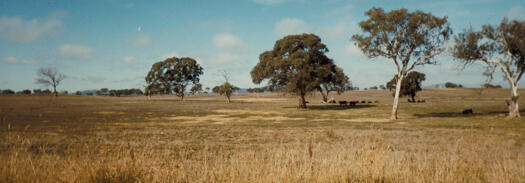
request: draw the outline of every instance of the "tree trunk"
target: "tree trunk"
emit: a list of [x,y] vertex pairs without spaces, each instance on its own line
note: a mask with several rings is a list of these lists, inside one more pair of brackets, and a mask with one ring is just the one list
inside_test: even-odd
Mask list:
[[327,99],[328,95],[328,92],[325,93],[327,94],[324,93],[322,88],[320,86],[318,89],[322,96],[323,100],[323,102],[327,103],[328,101],[328,97]]
[[397,120],[398,118],[397,114],[399,98],[401,87],[403,76],[399,74],[397,75],[399,76],[396,84],[396,89],[395,93],[393,106],[392,109],[392,113],[391,120]]
[[328,91],[325,95],[325,93],[321,91],[322,96],[323,98],[323,100],[326,104],[328,101]]
[[56,90],[56,85],[55,84],[53,85],[55,97],[59,96],[58,95],[57,91]]
[[306,105],[305,94],[303,93],[302,92],[299,98],[299,104],[298,108],[304,109],[308,107]]
[[412,102],[416,102],[415,97],[415,95],[411,95],[412,101]]
[[230,103],[231,102],[230,97],[232,96],[226,96],[227,98],[227,103]]
[[181,102],[185,101],[184,100],[184,96],[185,96],[183,92],[181,95]]
[[519,104],[518,98],[519,99],[518,87],[516,84],[512,83],[511,84],[511,99],[509,109],[509,117],[512,118],[516,118],[520,117]]

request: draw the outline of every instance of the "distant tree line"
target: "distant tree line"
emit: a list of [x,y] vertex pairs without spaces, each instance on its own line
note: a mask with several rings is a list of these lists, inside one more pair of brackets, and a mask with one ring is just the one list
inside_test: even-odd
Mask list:
[[90,95],[105,96],[116,96],[118,97],[123,96],[138,95],[142,95],[145,93],[141,90],[136,88],[126,89],[114,89],[102,88],[99,90],[97,90],[93,92],[85,92],[78,91],[74,94],[77,95],[82,95],[85,93],[85,95],[92,96]]
[[247,91],[249,93],[259,93],[270,92],[272,91],[268,88],[270,87],[265,86],[263,87],[248,88]]
[[47,89],[44,90],[40,89],[34,89],[31,91],[30,89],[26,89],[14,92],[16,91],[10,89],[6,89],[4,90],[0,90],[0,94],[5,95],[17,94],[20,95],[32,95],[30,94],[39,95],[49,95],[54,93],[51,90]]
[[463,88],[463,85],[454,83],[452,82],[446,82],[445,85],[446,88]]
[[487,83],[483,85],[483,88],[502,88],[502,86],[500,85],[494,85]]

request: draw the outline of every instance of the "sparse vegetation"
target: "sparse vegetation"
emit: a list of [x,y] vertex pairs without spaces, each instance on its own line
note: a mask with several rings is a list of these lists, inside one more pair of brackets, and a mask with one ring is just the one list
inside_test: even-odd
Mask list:
[[[252,82],[258,85],[265,82],[261,87],[242,89],[234,85],[243,85],[246,80],[239,74],[233,83],[227,70],[220,71],[224,80],[204,89],[200,81],[205,66],[207,71],[229,67],[237,73],[245,73],[254,58],[252,54],[271,36],[259,34],[267,30],[268,19],[254,18],[229,20],[238,13],[230,7],[207,3],[203,6],[153,6],[149,3],[113,3],[93,18],[90,11],[74,12],[74,16],[62,16],[80,4],[47,3],[48,7],[17,16],[16,11],[28,6],[12,2],[4,3],[9,11],[0,18],[0,39],[10,46],[0,60],[7,76],[20,78],[0,80],[1,87],[16,88],[0,90],[0,182],[105,182],[377,182],[525,182],[525,119],[519,118],[525,111],[518,108],[525,100],[519,98],[525,91],[519,89],[519,82],[525,70],[525,21],[503,19],[499,26],[485,25],[477,32],[472,27],[454,36],[454,44],[447,44],[452,32],[447,15],[440,17],[418,10],[372,8],[365,12],[365,19],[357,24],[362,32],[351,36],[354,45],[339,44],[337,58],[344,52],[352,59],[362,60],[355,47],[370,59],[384,58],[394,63],[396,74],[386,85],[375,86],[374,78],[382,75],[383,68],[353,65],[351,71],[361,71],[361,78],[371,79],[355,81],[364,88],[354,87],[345,73],[328,55],[328,48],[317,35],[310,33],[290,35],[286,33],[309,30],[322,33],[335,41],[352,27],[341,21],[353,16],[348,10],[354,3],[322,13],[336,3],[332,2],[313,8],[301,5],[301,9],[319,19],[310,25],[297,18],[285,18],[275,24],[274,35],[283,35],[270,50],[260,53],[258,62],[250,73]],[[450,82],[436,84],[434,89],[423,89],[421,85],[427,76],[414,70],[428,64],[437,64],[437,57],[448,48],[452,56],[466,67],[478,61],[486,65],[487,82],[479,88],[463,88],[462,84]],[[134,85],[140,88],[120,89],[105,88],[72,92],[56,89],[66,77],[56,68],[39,68],[35,84],[43,85],[44,89],[22,90],[19,85],[25,77],[13,76],[42,63],[70,68],[80,62],[79,69],[69,71],[83,76],[72,76],[78,83],[65,87],[88,87],[105,84],[118,87]],[[275,18],[282,14],[267,10],[279,6],[293,6],[293,2],[255,2],[241,3],[242,11]],[[82,43],[95,37],[84,34],[79,37],[69,31],[62,36],[61,29],[84,30],[86,24],[97,29],[95,42]],[[145,59],[165,59],[153,64],[142,82],[132,76],[144,68]],[[502,71],[510,88],[490,84],[497,69]],[[117,25],[123,16],[112,16],[108,11],[122,15],[139,15],[139,21]],[[513,7],[506,16],[519,20],[520,9]],[[221,14],[225,9],[229,18],[218,17],[208,20],[207,16]],[[160,13],[146,14],[138,9],[145,7]],[[448,64],[439,70],[449,74],[454,72]],[[184,21],[175,21],[179,26],[168,25],[171,16]],[[60,63],[59,59],[77,59],[77,63]],[[49,11],[56,11],[46,17],[32,17]],[[324,23],[323,17],[344,17]],[[264,28],[252,33],[240,33],[251,28]],[[179,53],[191,54],[194,58],[173,56]],[[452,81],[473,85],[467,81],[448,78]],[[108,77],[99,74],[120,71]],[[131,29],[135,22],[139,25],[136,32]],[[112,43],[116,37],[125,44]],[[483,3],[468,3],[477,6],[488,6]],[[174,32],[178,35],[174,38],[165,39]],[[406,102],[398,99],[404,96],[410,97]],[[250,11],[255,6],[263,11]],[[204,45],[210,39],[213,46]],[[107,62],[116,59],[124,63]],[[112,19],[96,21],[108,17]]]
[[[361,99],[381,101],[372,105],[361,104],[354,108],[332,108],[324,104],[310,104],[309,110],[295,110],[295,99],[272,93],[239,95],[237,99],[244,102],[225,104],[221,96],[213,95],[189,96],[183,104],[172,96],[132,97],[98,97],[66,96],[55,98],[26,95],[0,96],[0,163],[0,182],[216,182],[450,182],[519,182],[525,180],[525,131],[522,118],[508,119],[498,117],[505,114],[506,107],[499,99],[508,93],[510,89],[492,89],[484,91],[484,95],[478,95],[475,89],[446,90],[442,89],[425,89],[419,93],[433,103],[418,105],[404,105],[401,119],[394,121],[387,120],[392,99],[390,91],[382,90],[347,92],[335,97],[339,99],[357,100]],[[308,95],[308,101],[322,101],[321,95]],[[475,109],[473,114],[461,114],[462,110],[471,107]]]

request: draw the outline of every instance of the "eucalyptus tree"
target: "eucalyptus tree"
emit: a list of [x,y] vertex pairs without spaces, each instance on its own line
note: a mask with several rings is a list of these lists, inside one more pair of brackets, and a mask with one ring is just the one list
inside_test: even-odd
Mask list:
[[154,93],[167,94],[173,93],[177,96],[181,98],[183,102],[187,86],[192,85],[194,86],[199,84],[200,79],[199,78],[203,73],[203,69],[194,59],[187,57],[183,57],[179,58],[175,57],[172,57],[156,63],[152,65],[152,67],[145,79],[147,84],[146,93],[150,95]]
[[227,103],[230,103],[231,101],[231,95],[235,92],[239,90],[240,90],[240,88],[233,85],[228,82],[226,82],[219,86],[217,92],[221,95],[222,95],[226,96],[227,100]]
[[341,68],[337,67],[332,67],[334,68],[329,70],[331,71],[323,74],[325,75],[321,78],[320,84],[321,83],[318,89],[322,96],[325,103],[328,101],[328,96],[330,92],[334,91],[340,94],[344,92],[346,88],[351,87],[351,83],[348,76],[346,76]]
[[231,84],[230,81],[230,75],[226,70],[222,70],[220,74],[224,79],[224,83],[221,85],[216,87],[218,87],[216,90],[218,94],[226,96],[227,100],[227,103],[230,103],[232,94],[237,91],[241,89],[240,88]]
[[[415,97],[418,94],[416,93],[422,90],[421,85],[422,83],[426,78],[424,73],[420,73],[416,71],[411,71],[413,72],[408,73],[406,77],[403,79],[401,88],[400,93],[400,97],[405,96],[410,96],[412,100],[412,101],[416,102]],[[395,75],[393,79],[386,84],[386,87],[390,90],[392,90],[396,88],[397,80],[398,75]]]
[[289,35],[277,41],[272,50],[266,51],[260,54],[258,64],[251,70],[252,81],[258,85],[263,81],[267,80],[269,89],[289,93],[296,94],[299,98],[298,108],[307,108],[306,104],[305,95],[318,89],[322,82],[324,74],[332,72],[335,68],[333,61],[325,55],[329,50],[317,35],[313,34],[302,34],[298,35]]
[[455,44],[451,50],[453,56],[466,65],[476,62],[480,62],[485,63],[487,71],[484,74],[488,75],[488,82],[492,80],[494,72],[499,68],[503,73],[505,78],[508,82],[511,90],[511,97],[509,103],[509,118],[520,117],[519,106],[518,100],[519,98],[518,86],[525,69],[525,21],[522,21],[503,19],[499,26],[495,27],[491,25],[484,25],[480,31],[475,31],[471,28],[466,30],[454,37]]
[[353,39],[364,54],[370,58],[383,57],[389,59],[394,63],[396,70],[397,80],[391,119],[397,119],[399,95],[403,79],[407,73],[411,71],[417,66],[428,64],[436,64],[435,57],[445,50],[445,44],[452,32],[446,17],[436,17],[431,14],[420,11],[410,12],[406,9],[400,9],[387,12],[380,8],[372,8],[364,14],[369,18],[360,22],[359,25],[363,32],[361,35],[357,34],[352,36]]
[[190,93],[194,95],[197,93],[201,93],[203,91],[202,86],[202,84],[198,83],[200,84],[197,84],[193,85],[191,89],[190,88]]

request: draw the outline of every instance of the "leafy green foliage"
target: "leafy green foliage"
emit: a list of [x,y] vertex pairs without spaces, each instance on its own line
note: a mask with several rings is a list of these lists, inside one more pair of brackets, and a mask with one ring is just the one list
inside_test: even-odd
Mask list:
[[392,10],[386,14],[382,8],[373,8],[365,13],[370,19],[358,23],[364,33],[363,35],[353,35],[352,37],[356,42],[358,46],[368,57],[373,58],[380,56],[392,59],[398,65],[403,66],[397,70],[406,71],[410,71],[417,65],[429,64],[436,63],[432,58],[445,50],[444,44],[449,38],[452,32],[447,21],[447,17],[440,18],[436,17],[429,13],[425,13],[420,11],[410,12],[406,9]]
[[499,27],[494,27],[491,25],[484,25],[481,31],[475,31],[471,28],[466,30],[454,37],[455,44],[451,51],[454,57],[466,64],[472,63],[476,61],[481,61],[487,63],[487,72],[485,74],[489,76],[491,81],[492,77],[492,74],[498,66],[498,62],[501,62],[503,67],[508,70],[509,74],[516,75],[513,79],[519,79],[523,73],[525,69],[525,21],[509,21],[505,18],[501,23]]
[[212,88],[212,92],[215,93],[219,93],[220,86],[216,86]]
[[330,72],[323,73],[322,72],[323,76],[321,79],[321,83],[318,89],[323,97],[323,101],[327,103],[329,92],[334,91],[335,91],[339,94],[343,93],[346,89],[351,88],[352,88],[352,85],[350,81],[348,76],[345,75],[342,69],[338,67],[334,67],[334,69],[331,69]]
[[199,76],[203,74],[203,69],[194,59],[186,57],[179,58],[175,57],[172,57],[154,64],[145,79],[147,84],[146,91],[149,95],[158,93],[161,94],[169,94],[174,93],[178,96],[183,100],[185,91],[187,86],[191,84],[195,85],[199,84]]
[[[393,61],[396,67],[397,73],[397,78],[402,82],[407,73],[411,71],[418,65],[432,64],[436,63],[434,57],[445,50],[445,43],[449,38],[452,32],[446,17],[441,18],[433,16],[432,14],[419,11],[411,12],[404,8],[387,12],[380,8],[372,8],[364,14],[370,18],[359,23],[364,34],[359,35],[357,34],[352,36],[360,50],[370,58],[384,57]],[[391,119],[397,119],[397,108],[400,90],[395,93]]]
[[193,94],[195,94],[203,91],[202,86],[203,85],[199,83],[194,85],[193,85],[191,89],[190,88],[190,93]]
[[[403,78],[401,87],[400,96],[410,96],[412,99],[412,101],[416,101],[415,100],[416,93],[422,90],[421,86],[422,82],[426,79],[424,73],[420,73],[416,71],[411,71],[413,72],[408,73],[406,77],[404,78]],[[395,75],[393,79],[386,84],[387,88],[392,91],[393,90],[395,90],[397,81],[397,75]]]
[[275,90],[300,95],[299,108],[306,108],[306,103],[304,97],[307,93],[315,90],[319,88],[326,73],[335,72],[335,66],[332,60],[324,54],[330,50],[321,41],[319,37],[313,34],[302,34],[300,35],[289,35],[277,41],[272,50],[263,52],[259,57],[259,63],[255,66],[251,72],[252,80],[254,83],[259,84],[264,80],[268,80],[268,85],[270,90]]
[[227,97],[228,104],[229,102],[230,104],[231,100],[230,98],[233,93],[241,89],[233,85],[228,82],[225,82],[225,83],[219,86],[217,92],[221,95],[223,95]]

